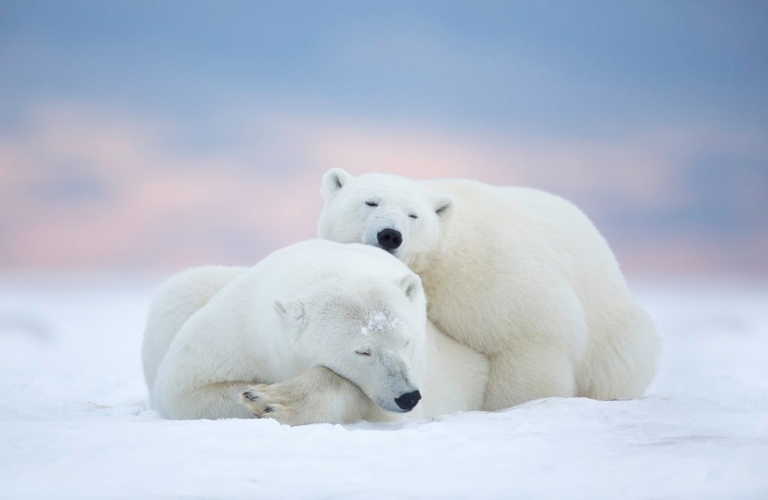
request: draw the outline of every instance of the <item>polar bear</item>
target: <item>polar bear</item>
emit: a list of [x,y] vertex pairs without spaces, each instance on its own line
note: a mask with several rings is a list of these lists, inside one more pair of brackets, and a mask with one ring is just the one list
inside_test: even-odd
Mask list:
[[446,334],[490,358],[491,371],[483,407],[489,411],[510,407],[535,398],[579,396],[605,400],[639,397],[654,377],[659,342],[651,319],[634,303],[616,260],[605,240],[582,211],[563,199],[534,189],[493,186],[470,180],[415,181],[395,175],[371,174],[353,176],[341,169],[332,169],[323,176],[322,191],[325,201],[318,223],[319,237],[343,243],[362,243],[383,248],[403,261],[421,277],[428,300],[428,317]]
[[348,423],[363,419],[377,421],[431,417],[450,412],[481,409],[489,367],[487,358],[445,336],[426,320],[426,303],[420,279],[401,262],[377,248],[363,245],[346,245],[314,239],[276,251],[253,268],[214,266],[190,269],[171,278],[159,289],[150,307],[142,350],[144,372],[153,407],[165,418],[181,419],[243,417],[268,417],[292,425],[312,423]]

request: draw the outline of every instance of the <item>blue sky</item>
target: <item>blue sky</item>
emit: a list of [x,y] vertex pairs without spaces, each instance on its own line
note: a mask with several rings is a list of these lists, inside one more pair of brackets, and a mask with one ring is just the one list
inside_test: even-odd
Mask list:
[[[49,144],[59,122],[80,122],[83,136],[112,125],[152,129],[139,142],[154,141],[163,158],[176,157],[174,170],[162,163],[144,174],[148,179],[161,171],[178,171],[180,181],[194,163],[190,158],[236,158],[212,163],[231,166],[234,181],[258,183],[261,177],[318,184],[316,165],[335,166],[360,148],[351,164],[363,170],[388,168],[378,157],[405,145],[409,137],[433,141],[428,158],[439,166],[438,151],[470,137],[466,150],[493,158],[496,166],[478,176],[492,182],[521,182],[560,193],[581,204],[620,249],[655,242],[723,254],[701,266],[743,265],[728,257],[739,248],[752,248],[747,267],[764,266],[753,247],[768,244],[768,98],[768,2],[220,2],[68,1],[0,3],[0,133],[15,159],[34,149],[34,140]],[[123,196],[108,165],[59,152],[27,161],[25,169],[39,172],[33,181],[19,173],[6,188],[32,195],[18,206],[37,208],[35,197],[59,196],[71,201],[97,194],[106,199]],[[364,136],[320,158],[301,137],[309,128],[316,137],[335,126]],[[399,129],[408,132],[380,146],[379,156],[368,161],[362,145]],[[576,155],[572,168],[556,168],[554,151],[562,151],[565,166]],[[469,163],[441,174],[473,176]],[[417,170],[414,177],[441,175],[439,167]],[[23,215],[5,224],[7,238],[21,222]],[[658,171],[633,187],[642,168]],[[68,118],[47,119],[66,107]],[[6,249],[5,265],[17,262]],[[233,236],[254,228],[231,228]],[[114,257],[115,266],[126,264],[124,257]],[[717,251],[724,238],[732,245]]]
[[3,71],[4,114],[18,117],[24,107],[43,98],[73,98],[132,107],[163,114],[205,113],[248,96],[253,105],[288,107],[385,118],[402,117],[483,127],[502,127],[535,134],[608,134],[653,122],[686,119],[765,128],[768,109],[766,100],[768,45],[768,5],[764,2],[320,2],[3,2],[0,49],[8,71]]

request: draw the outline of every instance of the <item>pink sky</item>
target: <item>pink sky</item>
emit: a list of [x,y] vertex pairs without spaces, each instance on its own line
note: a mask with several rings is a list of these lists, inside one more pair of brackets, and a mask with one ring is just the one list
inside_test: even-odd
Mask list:
[[[574,200],[599,224],[621,207],[662,213],[685,201],[676,184],[681,168],[703,144],[765,154],[763,138],[688,128],[649,130],[610,142],[529,140],[525,138],[420,127],[395,123],[368,122],[318,116],[263,115],[246,125],[245,140],[230,149],[195,154],[163,141],[172,125],[116,112],[58,103],[39,107],[28,125],[12,136],[0,136],[0,266],[5,270],[174,269],[209,263],[252,264],[276,248],[315,236],[315,224],[322,202],[319,191],[321,175],[331,167],[343,167],[353,173],[390,172],[415,178],[468,177],[496,184],[536,186]],[[768,235],[762,234],[736,238],[711,238],[665,232],[632,238],[614,237],[608,230],[607,235],[625,269],[633,273],[717,273],[744,272],[768,274]],[[264,136],[266,131],[270,141],[246,140]],[[746,205],[745,212],[761,208]]]

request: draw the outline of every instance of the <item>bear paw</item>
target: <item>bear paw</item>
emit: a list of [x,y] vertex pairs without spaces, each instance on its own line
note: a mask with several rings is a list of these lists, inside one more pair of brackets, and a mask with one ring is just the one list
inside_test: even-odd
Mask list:
[[297,425],[295,407],[298,398],[294,395],[274,385],[260,384],[241,394],[241,403],[252,412],[256,418],[269,418],[274,419],[282,424]]

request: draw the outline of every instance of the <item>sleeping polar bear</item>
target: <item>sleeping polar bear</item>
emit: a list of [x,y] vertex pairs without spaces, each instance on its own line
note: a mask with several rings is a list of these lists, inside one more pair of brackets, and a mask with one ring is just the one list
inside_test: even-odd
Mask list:
[[179,419],[242,417],[269,417],[290,425],[314,423],[348,423],[360,420],[381,421],[405,418],[429,418],[446,413],[480,409],[488,373],[488,359],[445,336],[426,320],[426,303],[420,279],[401,262],[377,248],[361,245],[345,245],[314,239],[275,252],[252,268],[214,266],[190,269],[171,278],[159,289],[150,308],[142,349],[144,372],[153,407],[166,418]]
[[323,176],[322,189],[325,201],[318,225],[319,237],[343,243],[363,243],[383,248],[403,261],[421,277],[428,300],[430,320],[446,334],[490,358],[491,368],[483,409],[491,410],[505,408],[538,398],[554,396],[583,396],[604,400],[639,397],[654,377],[659,342],[651,320],[631,297],[617,262],[605,240],[584,214],[572,204],[556,196],[528,188],[499,187],[468,180],[416,181],[394,175],[368,174],[355,177],[340,169],[332,169]]

